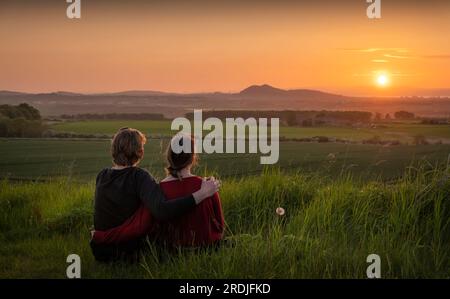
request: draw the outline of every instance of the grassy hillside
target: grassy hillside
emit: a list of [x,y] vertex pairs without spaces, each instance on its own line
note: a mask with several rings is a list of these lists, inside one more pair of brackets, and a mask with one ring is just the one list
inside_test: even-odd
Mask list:
[[[73,253],[80,254],[82,263],[82,278],[116,278],[123,277],[156,278],[366,278],[366,256],[376,252],[381,258],[383,278],[450,278],[450,167],[439,169],[410,169],[401,180],[387,184],[376,180],[364,183],[345,174],[333,179],[319,171],[310,175],[298,174],[285,174],[275,171],[266,172],[259,176],[224,180],[221,192],[227,226],[226,236],[234,245],[225,247],[214,253],[185,253],[178,255],[157,255],[154,246],[144,256],[140,265],[99,265],[93,259],[88,245],[89,231],[92,221],[93,183],[75,183],[67,179],[43,183],[22,183],[0,182],[0,278],[49,277],[65,277],[67,255]],[[284,207],[287,213],[280,217],[274,212],[277,207]]]

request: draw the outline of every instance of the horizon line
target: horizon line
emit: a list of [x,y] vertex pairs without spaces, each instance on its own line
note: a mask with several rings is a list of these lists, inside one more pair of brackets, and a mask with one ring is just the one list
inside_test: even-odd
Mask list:
[[[399,94],[395,95],[391,94],[385,95],[356,92],[350,92],[346,93],[341,91],[334,91],[326,89],[310,87],[282,88],[265,83],[260,84],[252,84],[242,89],[238,90],[221,91],[217,90],[205,91],[167,91],[156,89],[128,89],[113,91],[84,91],[58,90],[36,91],[26,91],[10,89],[0,89],[0,93],[14,93],[34,95],[45,94],[53,94],[64,93],[78,95],[107,95],[124,93],[143,92],[179,95],[206,94],[213,94],[217,93],[228,94],[237,94],[251,87],[262,87],[266,86],[275,89],[286,91],[294,91],[299,90],[310,91],[314,91],[349,97],[413,97],[417,96],[422,97],[450,97],[450,87],[422,88],[410,88],[416,91],[415,94],[406,95]],[[449,91],[444,95],[430,95],[418,94],[416,93],[421,90],[425,93],[425,92]],[[399,93],[394,90],[393,93]]]

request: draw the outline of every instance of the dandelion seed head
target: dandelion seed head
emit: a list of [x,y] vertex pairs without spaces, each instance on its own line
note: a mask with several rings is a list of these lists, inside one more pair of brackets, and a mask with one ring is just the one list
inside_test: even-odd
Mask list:
[[283,216],[285,213],[285,209],[281,207],[279,207],[276,209],[276,212],[279,216]]

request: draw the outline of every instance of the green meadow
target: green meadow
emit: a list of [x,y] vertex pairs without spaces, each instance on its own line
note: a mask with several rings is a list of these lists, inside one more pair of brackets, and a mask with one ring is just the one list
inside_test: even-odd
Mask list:
[[[335,176],[344,170],[367,180],[380,177],[386,180],[397,178],[403,174],[405,167],[416,164],[421,161],[426,161],[434,165],[445,163],[450,155],[450,145],[442,144],[413,146],[411,145],[385,146],[365,144],[282,142],[280,142],[280,158],[278,163],[270,168],[280,169],[286,172],[310,172],[316,170],[326,170]],[[0,139],[0,154],[3,158],[0,162],[0,177],[14,179],[48,179],[54,177],[70,178],[83,181],[93,180],[102,168],[111,166],[111,160],[109,152],[110,140],[32,139]],[[200,162],[196,170],[200,175],[211,171],[220,177],[239,177],[259,174],[264,167],[259,163],[260,154],[216,154],[212,155],[200,154]],[[141,163],[142,167],[147,168],[155,177],[162,178],[164,174],[164,154],[168,143],[168,139],[149,139],[146,145],[144,159]]]
[[[450,165],[434,168],[425,165],[421,168],[411,168],[396,182],[377,180],[364,182],[343,172],[337,177],[318,171],[309,174],[266,171],[258,176],[224,179],[221,194],[227,227],[226,232],[227,244],[215,252],[183,252],[169,254],[152,245],[142,254],[140,264],[100,264],[94,261],[89,248],[89,230],[92,224],[93,196],[94,185],[92,181],[84,183],[63,179],[40,183],[34,182],[11,183],[6,180],[0,181],[0,257],[0,278],[65,278],[67,264],[66,257],[74,252],[81,257],[81,278],[362,278],[366,278],[367,256],[374,253],[381,257],[381,274],[383,278],[450,278]],[[276,207],[283,207],[287,212],[282,217],[275,213]]]
[[[67,264],[66,257],[73,252],[81,256],[83,278],[366,278],[367,256],[374,253],[381,257],[381,274],[383,278],[450,278],[450,145],[445,142],[450,137],[449,126],[431,126],[412,123],[392,123],[388,127],[372,128],[281,128],[280,135],[289,138],[324,136],[359,141],[377,136],[385,140],[398,139],[403,144],[393,146],[353,143],[280,141],[280,161],[274,166],[264,167],[259,164],[259,154],[228,154],[200,155],[200,162],[195,171],[199,175],[215,175],[223,180],[221,194],[227,227],[225,236],[227,243],[216,252],[183,252],[168,255],[150,243],[138,264],[100,264],[94,261],[88,244],[93,215],[94,180],[99,170],[111,165],[109,150],[110,141],[106,139],[47,138],[31,139],[0,139],[0,230],[0,278],[65,278]],[[126,121],[88,121],[84,122],[68,122],[52,125],[53,130],[83,134],[112,134],[121,126],[135,127],[152,136],[171,136],[168,122]],[[140,164],[158,178],[164,177],[164,152],[169,139],[150,138],[145,148],[145,158]],[[411,145],[415,135],[422,135],[432,141],[427,145]],[[274,211],[279,207],[285,208],[286,214],[281,217]]]
[[[324,168],[335,174],[348,168],[352,174],[368,179],[379,177],[390,179],[401,176],[406,166],[424,160],[435,165],[446,161],[450,152],[450,125],[425,125],[414,122],[390,122],[377,124],[374,128],[331,127],[280,127],[280,137],[291,139],[309,138],[320,136],[350,140],[355,143],[327,142],[323,143],[311,142],[297,142],[282,140],[280,144],[280,159],[275,167],[287,172],[300,171],[308,171]],[[92,138],[84,139],[53,138],[43,139],[0,139],[0,154],[5,158],[0,161],[0,177],[14,179],[47,179],[53,177],[69,177],[86,181],[93,179],[100,169],[110,166],[109,147],[109,140]],[[169,121],[120,120],[90,120],[88,121],[67,121],[50,125],[51,130],[61,133],[68,132],[103,138],[111,136],[121,127],[134,127],[153,137],[147,141],[145,159],[140,164],[151,171],[156,177],[164,176],[164,152],[168,141],[166,137],[173,135]],[[200,174],[206,171],[216,172],[220,177],[237,177],[261,173],[262,167],[259,162],[259,154],[215,154],[213,155],[200,155],[201,162],[197,170]],[[381,140],[397,140],[403,144],[396,146],[361,144],[362,140],[373,139],[376,135]],[[431,143],[427,145],[412,145],[414,138],[419,135],[424,136]]]

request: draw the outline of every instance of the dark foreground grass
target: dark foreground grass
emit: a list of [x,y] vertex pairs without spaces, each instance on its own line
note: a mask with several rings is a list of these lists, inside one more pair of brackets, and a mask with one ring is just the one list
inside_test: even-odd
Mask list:
[[[95,263],[88,245],[89,231],[92,221],[92,202],[94,185],[90,183],[75,183],[65,180],[42,183],[13,183],[6,181],[0,182],[0,278],[65,278],[67,264],[66,257],[72,253],[80,254],[82,262],[81,271],[83,278],[366,278],[367,255],[375,253],[381,257],[382,278],[450,278],[450,167],[431,168],[408,169],[402,178],[395,182],[386,183],[378,180],[360,181],[344,174],[334,179],[320,174],[285,174],[276,171],[266,172],[260,176],[225,180],[221,192],[228,229],[226,235],[234,246],[225,246],[216,252],[188,253],[173,255],[161,254],[153,247],[143,255],[141,264],[129,265],[124,264],[106,265]],[[286,210],[285,216],[279,216],[274,212],[278,206]]]

